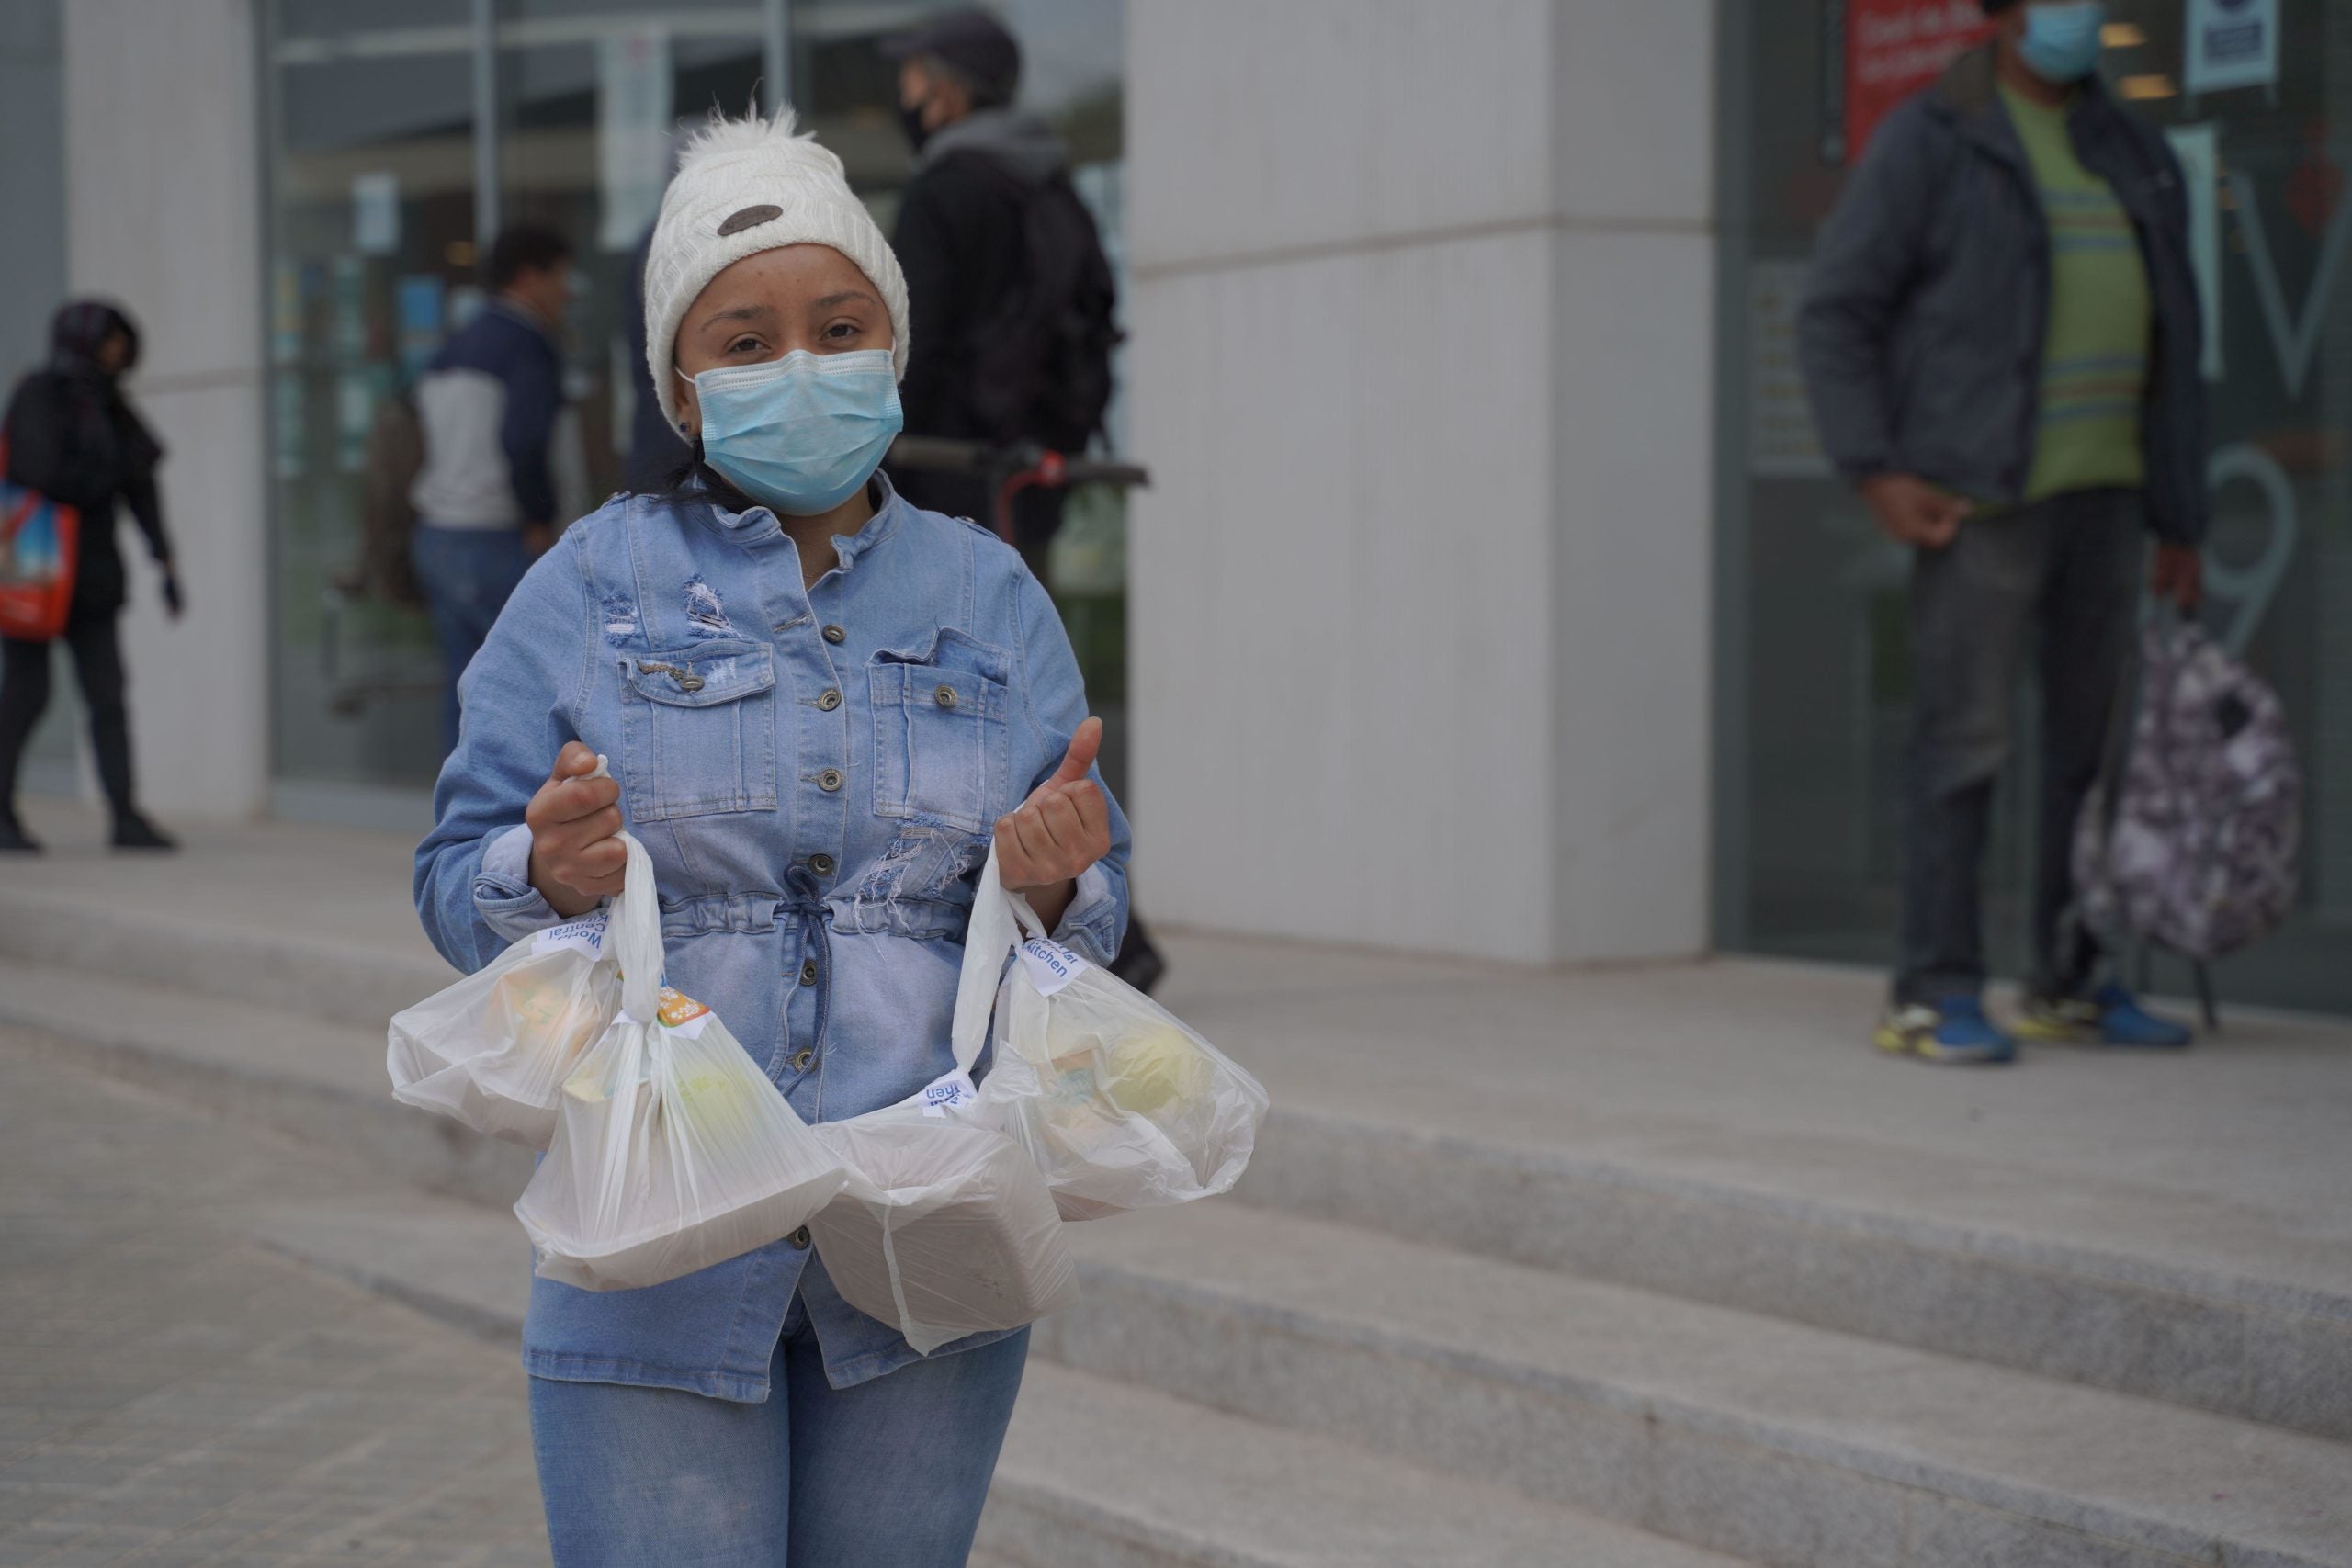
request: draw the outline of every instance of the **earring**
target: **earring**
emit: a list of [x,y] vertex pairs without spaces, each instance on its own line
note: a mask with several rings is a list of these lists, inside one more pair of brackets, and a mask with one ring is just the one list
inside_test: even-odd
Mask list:
[[689,434],[690,428],[688,421],[681,420],[678,424],[678,430],[682,435]]

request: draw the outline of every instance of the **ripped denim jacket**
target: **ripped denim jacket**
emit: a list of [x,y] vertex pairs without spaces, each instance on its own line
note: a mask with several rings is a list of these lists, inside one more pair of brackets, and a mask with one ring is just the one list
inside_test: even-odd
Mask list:
[[[573,526],[531,570],[462,679],[462,736],[435,788],[436,826],[416,856],[415,897],[426,930],[444,956],[469,972],[558,916],[528,885],[525,808],[564,742],[576,738],[611,759],[628,827],[651,854],[661,895],[671,985],[714,1008],[808,1122],[851,1117],[898,1100],[944,1072],[964,928],[992,823],[1055,770],[1087,708],[1076,661],[1051,601],[1012,550],[973,525],[912,508],[876,479],[883,504],[856,536],[832,542],[839,562],[806,592],[797,547],[764,508],[732,513],[705,501],[621,496]],[[674,1387],[736,1401],[765,1398],[769,1357],[796,1290],[803,1294],[837,1387],[881,1374],[915,1357],[896,1331],[842,1303],[802,1236],[653,1289],[596,1293],[537,1279],[524,1338],[526,1367],[537,1376]],[[1057,938],[1100,962],[1115,953],[1126,916],[1127,823],[1112,803],[1113,853],[1082,877]]]

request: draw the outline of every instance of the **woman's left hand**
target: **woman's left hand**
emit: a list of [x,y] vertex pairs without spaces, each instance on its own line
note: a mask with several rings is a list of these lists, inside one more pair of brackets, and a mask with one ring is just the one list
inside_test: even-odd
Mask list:
[[1045,904],[1067,905],[1070,883],[1111,852],[1108,804],[1101,787],[1088,775],[1102,745],[1102,720],[1090,717],[1080,726],[1059,767],[1014,812],[996,821],[994,834],[1001,881],[1007,890],[1027,896],[1049,926],[1057,922],[1057,912],[1049,914]]

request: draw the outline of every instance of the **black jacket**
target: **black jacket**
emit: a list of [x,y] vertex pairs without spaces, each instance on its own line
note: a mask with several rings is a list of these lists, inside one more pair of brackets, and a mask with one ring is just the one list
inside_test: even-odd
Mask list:
[[[2033,457],[2051,276],[2048,225],[2024,149],[1997,94],[1992,51],[1981,49],[1957,60],[1939,83],[1897,108],[1882,126],[1815,245],[1800,315],[1799,349],[1819,433],[1830,457],[1849,478],[1907,471],[1978,500],[2018,501]],[[2164,539],[2193,545],[2204,538],[2208,518],[2200,310],[2189,251],[2188,206],[2180,168],[2160,131],[2116,104],[2094,78],[2083,86],[2067,123],[2083,165],[2109,183],[2135,227],[2155,313],[2142,422],[2150,525]]]
[[903,196],[892,239],[909,289],[910,351],[900,396],[908,434],[981,440],[989,434],[973,406],[977,333],[1021,286],[1027,258],[1024,213],[1031,190],[1067,171],[1067,153],[1058,137],[1038,117],[1006,109],[988,109],[942,129],[926,146]]
[[628,446],[622,476],[624,488],[644,493],[658,493],[694,461],[694,448],[663,414],[648,363],[643,281],[654,230],[650,224],[638,243],[626,275],[620,313],[634,394]]
[[[79,304],[60,311],[52,363],[18,382],[5,418],[8,479],[78,510],[81,517],[74,607],[76,614],[118,612],[127,599],[125,570],[117,539],[117,500],[128,504],[155,559],[164,562],[171,555],[154,475],[164,450],[122,396],[114,378],[99,370],[69,319],[74,313],[109,309]],[[105,330],[129,333],[135,348],[136,333],[126,317],[111,311]]]

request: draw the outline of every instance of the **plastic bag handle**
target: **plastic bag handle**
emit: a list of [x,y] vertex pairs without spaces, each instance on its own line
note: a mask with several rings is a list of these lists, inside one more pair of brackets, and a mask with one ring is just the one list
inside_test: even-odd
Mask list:
[[1017,932],[1014,941],[1017,947],[1022,941],[1031,938],[1050,938],[1051,934],[1042,919],[1024,895],[1006,893],[1006,899],[1015,918]]
[[[655,995],[646,1001],[645,1011],[629,1005],[625,983],[623,1008],[641,1021],[650,1021],[658,1001],[659,977],[667,955],[660,950],[658,896],[653,904],[653,949],[638,948],[638,956],[641,958],[650,951],[655,954],[652,964],[628,964],[623,956],[621,936],[623,898],[616,898],[607,911],[607,938],[599,961],[625,970],[630,968],[650,969],[656,976]],[[649,859],[639,844],[625,831],[618,835],[628,855],[625,864],[625,889],[641,883],[650,888],[654,884]],[[597,753],[594,767],[584,779],[613,779],[607,754]],[[640,857],[646,869],[641,879],[638,874]]]
[[627,852],[624,888],[615,900],[609,920],[608,944],[619,965],[622,983],[621,1010],[641,1023],[650,1023],[657,1014],[664,956],[655,876],[648,852],[634,836],[625,831],[618,835]]
[[992,842],[976,891],[959,976],[952,1039],[957,1069],[967,1074],[985,1046],[1005,960],[1019,943],[1020,931],[1014,898],[1002,888],[997,852]]

